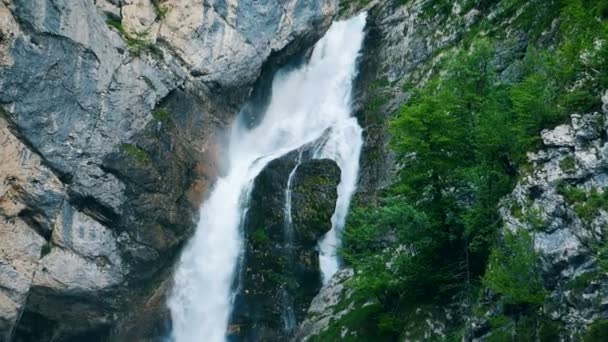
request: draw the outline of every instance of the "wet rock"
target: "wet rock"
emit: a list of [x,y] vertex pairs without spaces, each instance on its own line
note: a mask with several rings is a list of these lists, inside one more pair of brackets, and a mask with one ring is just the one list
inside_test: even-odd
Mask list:
[[[318,239],[331,228],[331,219],[337,198],[337,188],[340,178],[340,171],[336,163],[330,160],[304,160],[300,164],[297,151],[272,162],[256,178],[244,227],[247,241],[240,274],[239,291],[235,301],[234,313],[231,320],[232,332],[230,339],[237,341],[282,341],[293,334],[297,325],[303,318],[310,302],[322,285],[316,246]],[[291,174],[291,212],[287,211],[287,197],[289,193],[286,188]]]
[[313,160],[299,165],[294,174],[292,186],[292,220],[297,240],[299,244],[312,246],[316,244],[319,237],[325,234],[330,229],[331,225],[327,218],[332,216],[335,208],[335,203],[337,194],[335,189],[340,178],[340,172],[335,163],[325,160],[319,161]]

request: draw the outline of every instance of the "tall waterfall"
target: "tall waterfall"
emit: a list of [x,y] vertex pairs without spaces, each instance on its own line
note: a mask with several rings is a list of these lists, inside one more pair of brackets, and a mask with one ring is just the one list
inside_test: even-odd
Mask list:
[[351,93],[353,80],[356,74],[356,60],[364,39],[365,13],[348,20],[334,23],[323,38],[318,42],[308,63],[297,70],[277,73],[273,81],[271,100],[262,120],[255,128],[248,129],[237,120],[232,129],[228,153],[229,169],[226,175],[218,180],[214,188],[200,210],[200,219],[195,235],[183,252],[175,277],[174,287],[168,303],[173,321],[173,339],[178,342],[203,341],[225,341],[233,294],[232,289],[236,265],[243,246],[241,225],[254,179],[269,162],[318,139],[324,134],[329,134],[327,141],[314,155],[318,158],[330,158],[336,161],[342,170],[336,209],[332,219],[332,229],[320,243],[321,265],[324,279],[328,279],[338,268],[336,249],[339,243],[339,232],[343,225],[352,193],[356,185],[360,152],[362,143],[361,130],[355,118],[351,118]]

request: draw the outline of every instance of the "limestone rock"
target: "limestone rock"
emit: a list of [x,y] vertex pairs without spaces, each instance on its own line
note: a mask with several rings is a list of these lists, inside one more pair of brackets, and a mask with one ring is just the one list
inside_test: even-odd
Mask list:
[[153,42],[155,42],[160,23],[157,22],[158,17],[157,12],[161,10],[162,2],[159,1],[157,6],[153,4],[152,0],[135,0],[124,4],[121,8],[122,24],[126,32],[131,35],[142,37]]
[[8,340],[15,330],[15,325],[23,311],[34,275],[43,247],[47,245],[44,236],[49,237],[55,223],[56,215],[65,198],[62,184],[49,169],[43,165],[41,159],[16,138],[11,132],[5,119],[0,116],[0,196],[0,339]]
[[228,87],[252,83],[258,75],[263,62],[273,53],[293,42],[295,37],[309,36],[311,26],[327,27],[336,10],[337,0],[317,0],[309,1],[297,0],[281,1],[275,0],[257,1],[201,0],[190,1],[178,0],[169,0],[161,3],[168,11],[160,30],[159,39],[167,43],[178,56],[189,65],[193,75],[202,81],[216,83]]
[[572,131],[572,126],[568,125],[561,125],[551,130],[544,130],[541,134],[544,144],[548,146],[559,147],[564,146],[569,147],[573,147],[575,143],[575,139],[574,135]]
[[0,340],[9,341],[15,329],[15,325],[23,311],[40,255],[42,249],[46,241],[34,231],[20,218],[7,219],[0,216],[0,261],[0,306]]
[[11,14],[10,10],[4,2],[0,2],[0,67],[8,67],[13,66],[14,60],[10,53],[15,37],[19,35],[20,31],[18,26]]
[[[230,123],[264,69],[268,74],[284,59],[311,46],[326,31],[336,10],[336,0],[302,1],[152,0],[0,0],[0,181],[0,218],[3,230],[31,237],[32,256],[29,266],[19,269],[23,279],[18,296],[0,291],[0,333],[37,341],[75,339],[87,340],[93,333],[120,341],[127,329],[111,329],[124,315],[135,321],[151,298],[158,298],[181,244],[192,232],[205,191],[211,186],[221,169],[221,133]],[[16,261],[8,261],[9,254],[1,254],[0,263],[8,270],[16,269]],[[24,296],[30,296],[24,308]]]
[[[511,195],[504,200],[501,212],[507,229],[514,231],[523,229],[532,232],[534,247],[540,256],[545,287],[549,290],[549,298],[544,310],[549,316],[562,322],[571,333],[578,333],[591,321],[608,315],[608,307],[597,304],[599,299],[608,295],[608,279],[598,264],[596,248],[608,235],[608,209],[604,206],[595,207],[589,196],[602,196],[608,189],[608,177],[605,172],[608,154],[604,153],[608,145],[602,138],[602,123],[607,119],[606,114],[592,113],[583,115],[573,114],[570,123],[559,126],[552,130],[543,131],[542,135],[546,148],[529,156],[534,169],[520,181]],[[582,276],[590,279],[583,283],[576,279]],[[585,198],[578,198],[571,195],[575,191]]]
[[7,218],[12,218],[20,215],[31,222],[44,235],[50,235],[55,217],[65,197],[63,185],[50,169],[43,165],[41,159],[10,132],[7,121],[0,117],[0,158],[1,162],[0,167],[0,216]]

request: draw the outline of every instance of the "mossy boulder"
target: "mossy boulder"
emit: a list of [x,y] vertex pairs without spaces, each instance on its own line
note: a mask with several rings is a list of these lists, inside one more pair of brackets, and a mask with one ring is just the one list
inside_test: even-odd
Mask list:
[[[270,163],[255,180],[244,225],[246,244],[238,281],[238,290],[229,329],[231,341],[282,341],[288,339],[302,320],[310,303],[322,285],[316,243],[331,227],[331,218],[335,209],[340,172],[336,163],[330,160],[311,160],[297,151]],[[291,221],[287,209],[287,184],[291,184]]]
[[324,234],[331,229],[331,223],[327,218],[332,216],[335,209],[335,204],[337,196],[336,188],[340,178],[340,171],[337,165],[331,160],[324,159],[322,160],[314,160],[304,163],[298,167],[293,179],[292,208],[292,217],[295,232],[300,243],[314,245],[320,236]]

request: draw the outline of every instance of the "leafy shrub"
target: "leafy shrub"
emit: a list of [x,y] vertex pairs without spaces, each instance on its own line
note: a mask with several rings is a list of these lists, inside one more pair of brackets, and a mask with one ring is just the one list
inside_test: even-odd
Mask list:
[[583,342],[593,342],[608,341],[608,320],[597,320],[590,325],[588,329],[583,338]]
[[145,166],[149,165],[152,161],[150,156],[147,151],[135,145],[131,144],[121,144],[121,148],[127,156],[134,159],[139,166]]
[[506,303],[511,304],[527,304],[538,305],[543,303],[545,298],[546,292],[538,271],[538,257],[532,246],[532,238],[526,233],[522,231],[519,234],[507,233],[504,239],[504,246],[498,246],[493,249],[490,259],[489,266],[484,278],[484,284],[497,293],[502,295]]
[[576,213],[579,218],[587,222],[592,220],[599,212],[599,210],[608,210],[608,191],[603,191],[601,194],[597,189],[593,188],[588,192],[583,189],[563,183],[558,186],[558,191],[566,200],[569,204],[573,205]]

